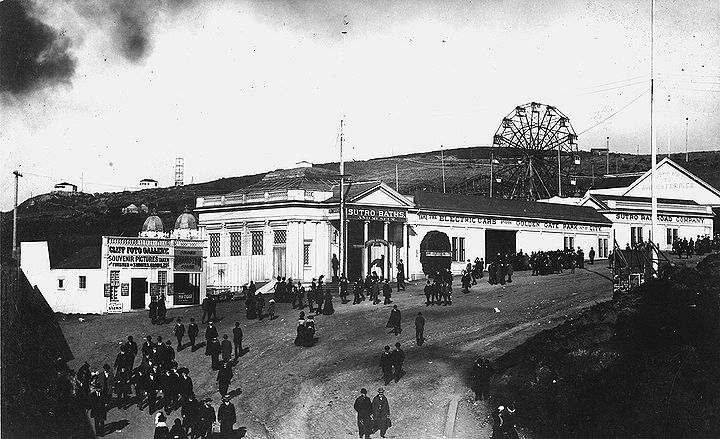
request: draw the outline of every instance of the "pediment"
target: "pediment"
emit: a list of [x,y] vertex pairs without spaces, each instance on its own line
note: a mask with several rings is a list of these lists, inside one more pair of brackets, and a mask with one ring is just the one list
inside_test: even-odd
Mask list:
[[383,184],[379,184],[379,185],[362,194],[361,194],[349,201],[356,205],[366,205],[390,207],[407,208],[413,207],[412,203],[400,194],[391,188]]
[[[655,175],[656,181],[655,185],[657,198],[691,200],[703,205],[720,205],[720,192],[696,176],[667,158],[657,165]],[[651,197],[650,171],[648,171],[631,185],[623,195],[631,197]]]

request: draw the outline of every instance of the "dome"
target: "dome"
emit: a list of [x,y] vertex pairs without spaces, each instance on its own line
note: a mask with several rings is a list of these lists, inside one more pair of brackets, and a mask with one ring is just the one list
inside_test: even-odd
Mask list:
[[142,232],[164,232],[163,225],[161,218],[153,212],[150,216],[148,216],[144,223],[142,227]]
[[175,223],[175,230],[183,229],[196,230],[197,228],[197,222],[193,214],[186,208],[183,213],[179,215]]

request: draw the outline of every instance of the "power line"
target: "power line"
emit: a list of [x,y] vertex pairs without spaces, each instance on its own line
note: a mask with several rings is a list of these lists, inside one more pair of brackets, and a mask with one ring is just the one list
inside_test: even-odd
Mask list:
[[628,107],[633,103],[639,99],[644,95],[650,91],[649,88],[629,102],[618,110],[599,122],[586,129],[582,131],[577,134],[578,136],[600,125],[616,115]]
[[583,93],[583,95],[593,94],[605,92],[623,88],[638,85],[643,84],[648,82],[648,80],[641,80],[643,81],[638,81],[628,84],[621,85],[614,87]]

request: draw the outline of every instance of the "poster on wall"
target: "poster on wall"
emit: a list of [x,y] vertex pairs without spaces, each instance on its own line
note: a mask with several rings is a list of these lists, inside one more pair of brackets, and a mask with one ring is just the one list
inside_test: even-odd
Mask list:
[[167,295],[170,296],[174,294],[174,284],[172,283],[168,283],[166,286],[167,291]]
[[129,296],[130,290],[130,284],[128,283],[122,283],[121,286],[121,296]]
[[174,262],[173,266],[175,272],[201,272],[202,268],[203,248],[175,247]]
[[108,313],[122,313],[123,311],[123,303],[121,302],[112,302],[108,304]]
[[104,283],[104,297],[108,297],[108,298],[112,296],[112,291],[111,284],[109,283]]
[[156,297],[160,295],[160,284],[156,283],[150,283],[150,296],[152,297]]

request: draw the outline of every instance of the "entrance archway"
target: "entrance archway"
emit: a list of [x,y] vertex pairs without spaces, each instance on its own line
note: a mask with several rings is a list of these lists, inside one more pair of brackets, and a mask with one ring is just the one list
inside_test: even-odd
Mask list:
[[370,274],[375,270],[381,278],[389,277],[389,268],[388,264],[390,243],[386,240],[382,239],[370,239],[363,244],[367,250],[367,259],[364,263],[366,268],[366,274]]
[[450,240],[447,234],[434,230],[428,232],[423,238],[420,244],[420,260],[422,267],[424,273],[429,276],[435,276],[438,272],[450,271],[452,257]]

